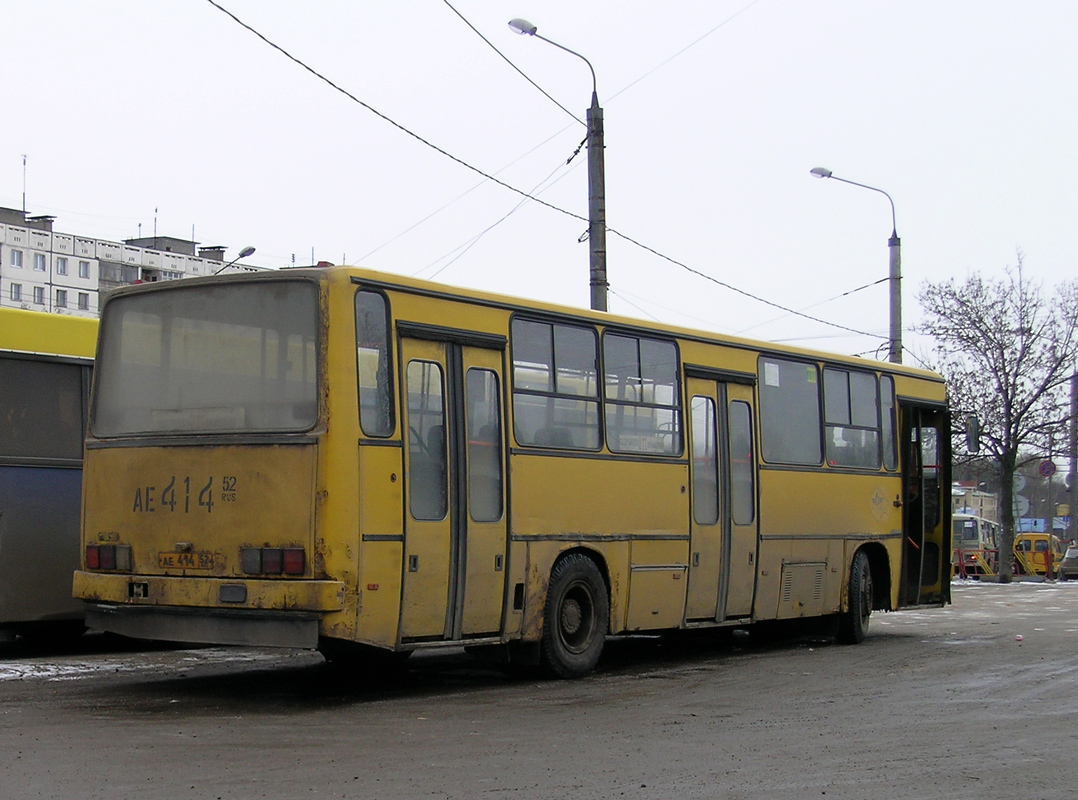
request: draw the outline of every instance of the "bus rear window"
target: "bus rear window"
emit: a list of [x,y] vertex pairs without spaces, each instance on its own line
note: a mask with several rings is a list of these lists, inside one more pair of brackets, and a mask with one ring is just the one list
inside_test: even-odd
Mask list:
[[100,437],[217,432],[300,431],[313,428],[318,416],[318,287],[305,279],[192,286],[170,286],[167,290],[123,296],[108,303],[103,314],[91,424],[93,434]]

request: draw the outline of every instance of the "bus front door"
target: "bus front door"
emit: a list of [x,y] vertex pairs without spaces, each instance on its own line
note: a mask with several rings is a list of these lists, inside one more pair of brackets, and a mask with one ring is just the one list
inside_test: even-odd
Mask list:
[[945,410],[902,403],[902,478],[904,487],[902,561],[898,608],[925,605],[941,605],[949,600],[949,579],[950,571],[949,546],[951,530],[950,505],[944,501],[946,487],[950,487],[950,420]]
[[690,561],[686,621],[737,619],[751,617],[755,585],[757,550],[757,529],[755,509],[755,451],[753,438],[751,386],[690,377],[688,382],[690,405],[692,490],[690,516]]
[[405,455],[405,538],[400,636],[402,641],[459,640],[497,634],[501,629],[505,591],[506,553],[504,428],[502,402],[502,352],[451,342],[402,338],[401,351]]

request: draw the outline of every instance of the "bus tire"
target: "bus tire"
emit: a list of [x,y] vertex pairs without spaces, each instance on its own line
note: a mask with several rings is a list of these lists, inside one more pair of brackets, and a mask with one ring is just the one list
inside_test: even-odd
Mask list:
[[837,636],[837,641],[844,644],[856,644],[862,642],[867,634],[873,602],[873,590],[870,563],[865,551],[858,551],[855,555],[851,566],[847,600],[847,609],[839,615],[839,626]]
[[558,677],[571,679],[583,677],[593,670],[600,658],[609,624],[609,600],[604,579],[593,561],[582,553],[572,553],[557,563],[552,571],[544,613],[544,623],[540,652],[543,666]]

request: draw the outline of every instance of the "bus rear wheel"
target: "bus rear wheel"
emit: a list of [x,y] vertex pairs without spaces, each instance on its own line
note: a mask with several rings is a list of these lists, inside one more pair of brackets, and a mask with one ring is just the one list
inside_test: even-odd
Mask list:
[[558,562],[552,571],[544,614],[544,625],[541,646],[541,656],[544,667],[560,678],[580,678],[591,672],[598,662],[609,625],[609,600],[604,579],[594,561],[580,553],[573,553]]
[[855,554],[851,567],[846,610],[839,615],[838,642],[846,644],[854,644],[862,642],[867,635],[873,602],[873,591],[871,571],[869,560],[865,552],[860,551]]

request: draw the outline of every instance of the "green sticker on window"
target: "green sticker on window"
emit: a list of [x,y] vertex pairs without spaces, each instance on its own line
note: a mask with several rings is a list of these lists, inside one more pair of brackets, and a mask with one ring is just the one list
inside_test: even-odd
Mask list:
[[815,366],[807,366],[807,383],[816,383],[817,378],[817,374]]

